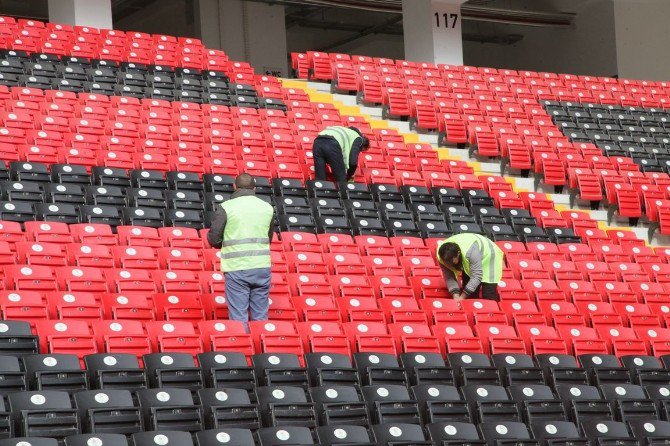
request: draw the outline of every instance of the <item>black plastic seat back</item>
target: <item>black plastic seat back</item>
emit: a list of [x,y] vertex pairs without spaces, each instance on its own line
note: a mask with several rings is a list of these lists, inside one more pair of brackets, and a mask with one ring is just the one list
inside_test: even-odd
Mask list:
[[646,420],[659,418],[659,410],[655,402],[647,397],[645,390],[640,386],[629,384],[616,383],[618,384],[604,384],[600,386],[601,391],[605,399],[613,402],[614,409],[618,419],[626,422],[637,419]]
[[420,423],[420,413],[418,405],[416,401],[412,400],[406,387],[401,385],[369,385],[362,388],[364,399],[368,405],[374,423],[380,424],[385,423],[410,423],[408,424]]
[[[20,357],[27,355],[35,354],[39,352],[39,344],[38,337],[33,334],[29,323],[25,321],[18,321],[2,320],[0,324],[2,331],[0,334],[0,353],[4,355],[8,355]],[[1,204],[0,205],[0,218],[2,217]]]
[[443,401],[463,401],[456,387],[447,385],[421,384],[411,387],[412,393],[418,402]]
[[423,384],[454,384],[454,373],[452,368],[446,366],[444,359],[439,353],[420,353],[400,353],[400,364],[407,370],[412,385]]
[[309,388],[309,393],[311,400],[315,403],[327,404],[332,403],[341,403],[345,402],[349,403],[354,402],[361,402],[361,397],[356,388],[352,386],[321,386],[317,387],[313,387]]
[[195,446],[219,446],[222,444],[226,444],[244,446],[254,446],[255,444],[253,435],[251,430],[238,428],[225,428],[221,429],[213,429],[197,432],[195,435]]
[[359,385],[360,381],[358,371],[352,367],[351,361],[348,355],[333,353],[306,353],[304,357],[310,383],[312,386],[327,385]]
[[207,387],[218,388],[240,388],[245,390],[250,394],[250,398],[255,402],[255,388],[256,378],[253,368],[249,366],[245,355],[241,353],[231,352],[206,352],[198,355],[198,359],[205,381]]
[[400,367],[396,357],[390,354],[374,353],[364,353],[361,352],[353,354],[354,364],[360,375],[363,385],[387,384],[392,385],[408,385],[407,375],[404,368]]
[[543,369],[546,377],[551,385],[555,386],[559,384],[590,384],[586,370],[580,367],[575,357],[569,355],[555,354],[539,354],[534,358],[539,367]]
[[658,384],[666,383],[670,382],[670,370],[666,369],[661,361],[657,358],[653,356],[631,355],[628,355],[619,357],[623,367],[631,371],[634,383],[639,385]]
[[202,389],[197,392],[199,400],[203,410],[207,425],[218,429],[237,428],[256,430],[261,426],[261,417],[257,405],[251,403],[248,392],[244,389],[228,388],[223,388],[213,389],[210,388],[206,389]]
[[0,439],[0,446],[26,446],[28,443],[32,446],[60,446],[58,440],[53,438],[45,437],[16,437],[14,438],[4,439]]
[[437,422],[428,424],[426,427],[431,440],[436,444],[444,444],[444,442],[468,441],[468,445],[472,441],[480,441],[481,439],[476,427],[476,426],[470,423],[460,422],[450,422]]
[[110,389],[108,390],[94,390],[75,393],[73,397],[85,432],[90,432],[103,434],[108,433],[128,435],[144,430],[144,422],[140,409],[135,407],[131,392],[123,389]]
[[252,363],[255,373],[260,385],[281,385],[296,386],[306,388],[308,387],[307,372],[301,365],[297,355],[285,353],[264,353],[252,355]]
[[136,395],[145,418],[145,425],[148,429],[159,430],[175,430],[191,432],[202,430],[203,422],[203,416],[201,408],[195,405],[190,391],[186,389],[176,388],[163,388],[159,389],[144,389],[136,391]]
[[457,385],[479,384],[498,385],[502,383],[499,370],[493,366],[489,359],[486,355],[479,353],[449,353],[447,356],[447,362],[454,370],[457,380]]
[[670,439],[670,421],[664,421],[648,419],[649,420],[632,420],[628,422],[633,437],[638,438],[638,439],[647,437],[652,438],[666,438]]
[[461,388],[465,400],[472,402],[481,401],[509,401],[510,399],[508,394],[505,388],[501,386],[491,385],[480,385],[470,384],[472,385],[467,385]]
[[363,426],[353,425],[328,425],[318,427],[316,431],[318,442],[321,446],[342,445],[362,445],[371,446],[376,443],[373,443],[367,428]]
[[611,403],[603,398],[598,388],[592,386],[580,385],[558,385],[556,389],[558,396],[568,407],[571,419],[576,422],[592,419],[614,419],[614,411]]
[[9,408],[11,412],[17,414],[17,435],[29,436],[61,438],[80,433],[81,428],[76,410],[72,408],[70,397],[67,392],[59,391],[29,391],[16,393],[8,395]]
[[204,386],[201,370],[196,365],[192,355],[185,353],[154,353],[143,356],[144,365],[148,375],[149,381],[151,387],[164,387],[185,388],[194,391]]
[[470,405],[465,401],[461,399],[461,396],[456,387],[447,385],[433,384],[420,384],[411,388],[411,391],[418,403],[425,423],[446,422],[461,422],[470,423],[472,420]]
[[558,385],[556,390],[560,398],[564,400],[601,400],[603,399],[601,394],[597,387],[584,385]]
[[260,411],[265,421],[265,425],[272,426],[300,426],[312,428],[316,426],[316,415],[313,403],[308,402],[307,398],[304,391],[301,387],[285,386],[263,386],[257,387],[256,392]]
[[545,378],[543,371],[540,367],[537,367],[533,361],[531,356],[522,354],[502,353],[492,355],[491,358],[493,365],[501,370],[502,377],[505,385],[524,384],[544,384]]
[[110,433],[112,434],[85,434],[72,436],[65,438],[65,446],[88,446],[97,444],[103,446],[128,446],[126,435]]
[[268,427],[259,429],[257,433],[260,444],[260,446],[277,446],[289,444],[294,445],[311,445],[315,444],[310,429],[305,427],[293,426],[285,426],[281,427]]
[[19,358],[14,356],[0,355],[0,395],[7,395],[11,393],[28,390],[28,383],[24,372],[21,367]]
[[23,357],[22,361],[28,377],[31,381],[31,387],[37,390],[60,390],[74,392],[88,389],[88,379],[86,373],[81,369],[78,356],[67,354],[50,354],[46,355],[32,355]]
[[369,413],[367,405],[362,400],[356,387],[352,386],[344,386],[324,385],[326,386],[313,387],[309,389],[309,394],[311,399],[314,403],[321,425],[357,425],[364,426],[370,424]]
[[632,380],[631,371],[621,366],[617,357],[613,355],[593,354],[579,355],[578,359],[583,368],[586,369],[591,383],[598,385],[608,383],[630,383]]
[[486,440],[491,444],[495,444],[496,440],[500,441],[511,440],[519,441],[528,440],[532,438],[526,425],[520,422],[504,421],[497,422],[483,422],[479,427],[483,437]]
[[513,385],[508,388],[511,398],[518,403],[521,411],[522,418],[528,423],[544,420],[556,421],[563,420],[567,421],[569,417],[566,403],[560,399],[556,398],[551,388],[544,385]]
[[191,436],[188,432],[160,430],[158,431],[150,431],[133,434],[130,441],[130,446],[160,446],[169,445],[190,446],[194,446],[194,444]]
[[471,384],[461,388],[464,398],[470,405],[475,421],[479,423],[488,421],[491,422],[498,420],[503,421],[521,421],[521,416],[516,403],[510,399],[506,390],[503,386]]
[[200,403],[205,408],[221,406],[251,404],[248,394],[244,389],[226,388],[211,389],[207,388],[208,389],[199,389],[198,394]]
[[543,385],[513,385],[508,387],[509,394],[514,401],[520,402],[528,400],[553,400],[555,397],[550,387]]
[[631,436],[626,424],[622,422],[605,420],[586,420],[581,423],[584,434],[590,439],[605,438],[630,438]]
[[404,442],[412,442],[412,444],[416,444],[416,442],[423,442],[426,440],[421,425],[417,424],[399,423],[386,423],[371,426],[378,444],[386,444],[396,442],[401,444]]
[[149,387],[145,370],[141,369],[136,355],[119,353],[109,354],[102,353],[84,356],[84,360],[88,376],[89,382],[92,388],[103,389],[121,389],[136,390]]
[[582,438],[577,427],[574,423],[566,421],[557,421],[553,420],[551,421],[537,421],[530,424],[532,433],[534,438],[543,440],[546,439],[573,439]]

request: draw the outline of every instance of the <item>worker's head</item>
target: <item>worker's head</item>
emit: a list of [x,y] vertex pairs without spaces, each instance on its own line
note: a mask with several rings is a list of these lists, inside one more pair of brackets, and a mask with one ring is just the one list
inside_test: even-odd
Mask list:
[[251,190],[255,190],[255,180],[250,174],[246,173],[242,173],[236,177],[235,182],[235,189],[238,190],[244,189]]
[[362,150],[364,152],[368,150],[370,146],[370,142],[368,138],[362,134],[360,130],[358,128],[354,127],[348,127],[352,130],[353,130],[359,134],[362,139],[361,152]]
[[438,251],[438,255],[443,263],[447,266],[453,269],[458,270],[462,270],[461,254],[460,247],[455,243],[451,243],[449,242],[444,244],[440,247]]

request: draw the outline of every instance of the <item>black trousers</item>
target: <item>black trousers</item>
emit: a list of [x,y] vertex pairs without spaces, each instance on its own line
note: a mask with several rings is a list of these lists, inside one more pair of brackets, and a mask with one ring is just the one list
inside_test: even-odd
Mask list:
[[315,179],[321,181],[326,181],[326,165],[329,165],[336,182],[343,183],[347,181],[347,170],[344,161],[342,150],[337,142],[331,138],[321,138],[317,137],[314,141],[312,150],[315,170]]
[[[500,301],[500,299],[497,288],[498,288],[498,284],[481,283],[475,291],[474,295],[467,298],[471,298],[475,299],[478,298],[479,292],[481,288],[482,298],[488,300]],[[470,277],[464,273],[462,273],[462,289],[464,290],[468,283],[470,279]]]

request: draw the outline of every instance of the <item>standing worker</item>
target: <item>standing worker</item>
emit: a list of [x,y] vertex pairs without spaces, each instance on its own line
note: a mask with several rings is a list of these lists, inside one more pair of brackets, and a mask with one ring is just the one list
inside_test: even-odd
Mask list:
[[[470,233],[463,233],[452,236],[437,244],[437,257],[443,272],[449,292],[455,300],[460,300],[466,298],[477,298],[481,287],[483,299],[499,301],[497,288],[502,276],[504,252],[494,243],[482,235]],[[462,274],[462,289],[457,279],[458,272]]]
[[248,329],[249,311],[251,309],[251,320],[268,320],[269,294],[271,279],[271,263],[270,244],[273,232],[272,225],[274,210],[271,205],[255,196],[255,182],[252,176],[243,172],[235,180],[235,191],[228,200],[221,204],[221,208],[216,211],[207,239],[210,245],[215,248],[221,248],[221,268],[225,276],[225,291],[230,320],[242,321]]
[[352,180],[357,168],[359,154],[368,150],[370,143],[368,139],[355,127],[331,126],[321,131],[314,141],[313,146],[313,155],[316,180],[326,181],[326,163],[330,166],[332,172],[337,182],[341,183]]

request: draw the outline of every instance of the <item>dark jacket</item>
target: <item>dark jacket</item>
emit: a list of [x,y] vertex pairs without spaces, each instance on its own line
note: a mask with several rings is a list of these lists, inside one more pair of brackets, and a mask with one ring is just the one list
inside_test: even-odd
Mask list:
[[[227,221],[227,213],[220,205],[214,216],[210,230],[207,235],[207,239],[210,245],[214,248],[221,248],[223,241],[224,232]],[[231,195],[230,200],[240,197],[247,196],[255,196],[255,191],[250,189],[238,189]],[[271,223],[268,236],[271,241],[274,233],[273,224]]]
[[[357,169],[358,164],[359,156],[362,150],[363,141],[364,141],[362,137],[358,137],[353,141],[348,162],[349,167],[347,173],[347,178],[352,179]],[[333,142],[335,146],[339,147],[337,140],[331,136],[327,135],[319,135],[316,139],[326,139]]]

